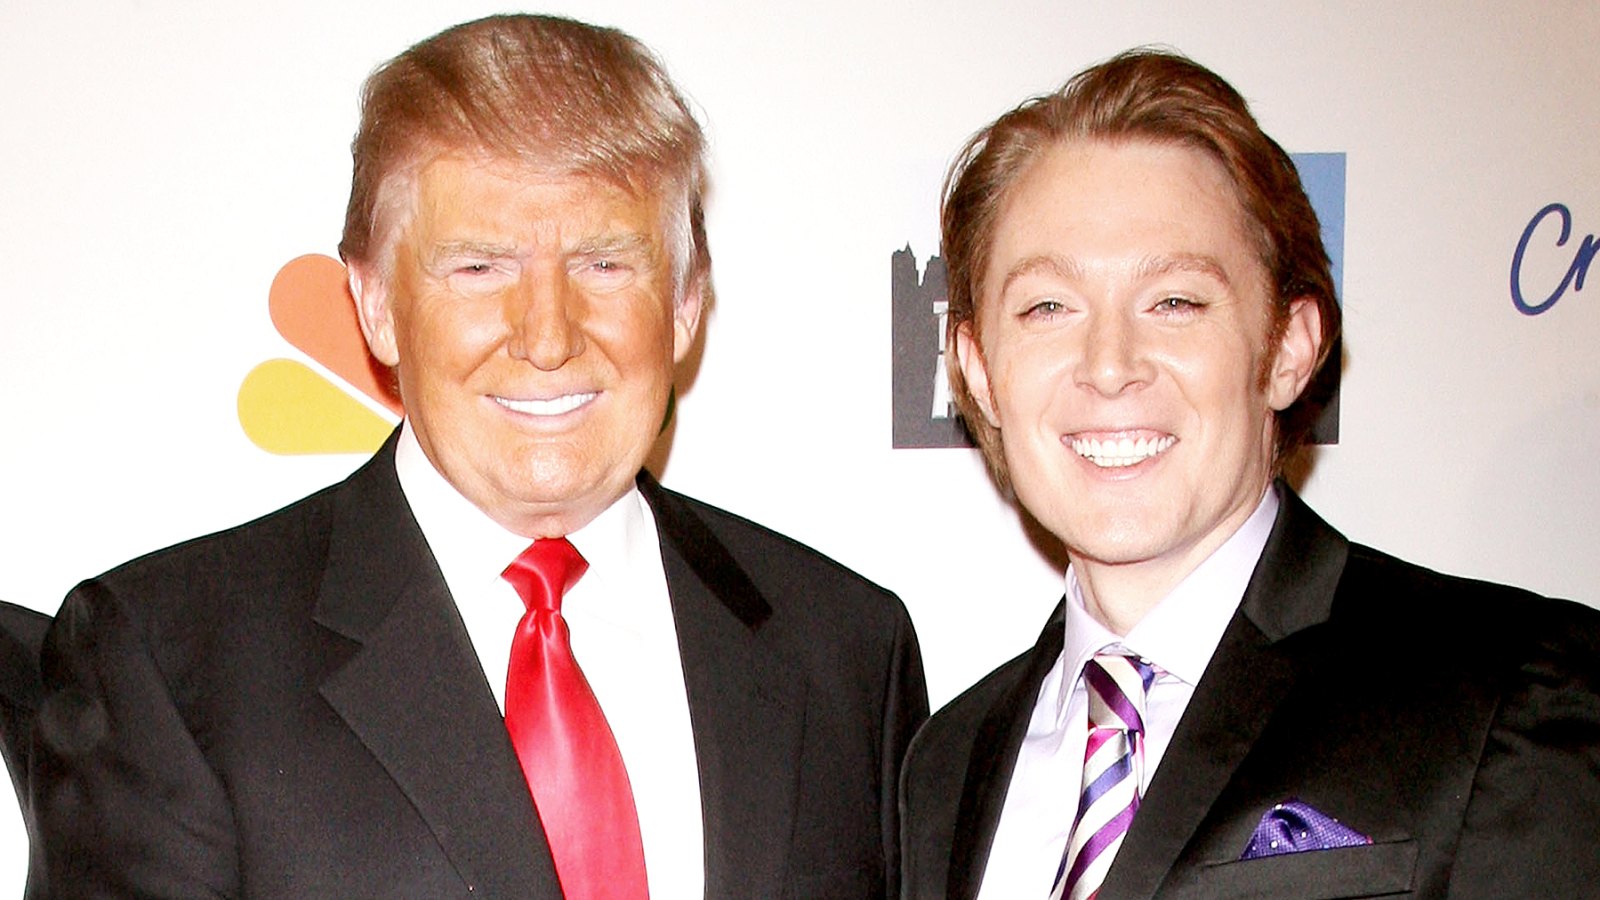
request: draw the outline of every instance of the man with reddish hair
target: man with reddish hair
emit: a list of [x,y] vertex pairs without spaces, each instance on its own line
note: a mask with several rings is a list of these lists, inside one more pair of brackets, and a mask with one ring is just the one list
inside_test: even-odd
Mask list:
[[1341,319],[1317,222],[1289,156],[1259,128],[1239,94],[1211,71],[1172,53],[1136,49],[1078,74],[1058,92],[1026,102],[977,133],[959,156],[946,183],[941,225],[949,282],[948,342],[956,397],[998,483],[1067,550],[1066,594],[1032,649],[1006,664],[937,713],[912,742],[902,781],[906,897],[921,898],[1587,896],[1600,881],[1600,634],[1600,616],[1583,606],[1433,572],[1348,541],[1303,504],[1279,475],[1335,383],[1329,360]]
[[501,16],[464,24],[420,43],[375,71],[365,88],[342,251],[369,351],[396,376],[406,418],[384,447],[350,479],[247,525],[158,552],[83,583],[66,599],[43,654],[47,696],[39,719],[37,800],[51,896],[451,897],[600,898],[890,897],[898,893],[896,786],[902,752],[927,709],[914,631],[897,598],[815,552],[752,523],[664,489],[640,469],[669,412],[675,365],[691,349],[711,293],[703,215],[704,136],[657,60],[627,34],[550,16]]

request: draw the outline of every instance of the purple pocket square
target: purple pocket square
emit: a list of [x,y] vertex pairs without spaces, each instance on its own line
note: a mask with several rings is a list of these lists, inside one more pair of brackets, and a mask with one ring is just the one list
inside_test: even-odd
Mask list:
[[1277,855],[1373,844],[1371,838],[1352,829],[1299,800],[1290,800],[1276,805],[1263,815],[1239,860],[1248,860]]

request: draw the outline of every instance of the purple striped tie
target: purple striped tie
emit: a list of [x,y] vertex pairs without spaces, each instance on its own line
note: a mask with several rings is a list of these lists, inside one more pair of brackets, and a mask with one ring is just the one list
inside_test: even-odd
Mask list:
[[1090,900],[1095,897],[1138,809],[1143,768],[1144,709],[1146,696],[1155,674],[1154,666],[1142,660],[1121,654],[1101,653],[1086,664],[1083,675],[1088,697],[1088,733],[1081,792],[1070,838],[1052,887],[1050,900]]

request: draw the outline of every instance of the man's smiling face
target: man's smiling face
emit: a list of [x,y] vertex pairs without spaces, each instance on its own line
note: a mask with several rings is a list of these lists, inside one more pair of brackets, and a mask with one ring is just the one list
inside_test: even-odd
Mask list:
[[356,272],[358,306],[374,357],[396,368],[407,417],[428,459],[458,491],[506,528],[528,536],[567,534],[585,524],[627,490],[658,433],[670,393],[675,362],[690,348],[698,325],[699,294],[691,289],[675,304],[674,277],[659,197],[639,197],[600,179],[540,172],[514,162],[464,155],[443,155],[417,174],[413,210],[398,231],[387,271]]
[[1181,145],[1130,140],[1070,142],[1053,146],[1028,165],[1000,213],[978,304],[977,330],[957,333],[957,357],[976,401],[999,432],[1005,461],[1020,503],[1064,543],[1078,566],[1135,566],[1166,571],[1156,580],[1173,585],[1235,531],[1254,509],[1272,474],[1274,411],[1285,408],[1305,383],[1299,372],[1279,364],[1296,362],[1306,335],[1304,303],[1291,318],[1289,354],[1273,354],[1268,276],[1246,231],[1246,216],[1220,165],[1202,152]]

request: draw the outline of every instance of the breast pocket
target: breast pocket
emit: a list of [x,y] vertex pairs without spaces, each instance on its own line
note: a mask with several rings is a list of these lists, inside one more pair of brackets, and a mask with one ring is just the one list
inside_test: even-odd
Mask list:
[[1178,896],[1201,898],[1296,898],[1300,900],[1327,900],[1408,895],[1412,890],[1418,848],[1414,839],[1352,847],[1301,852],[1201,866]]

